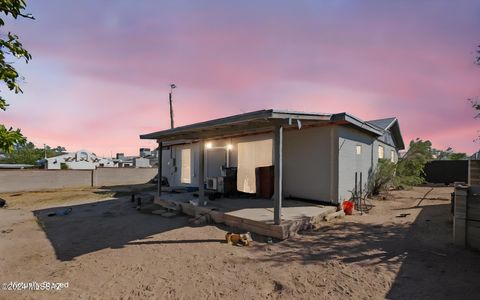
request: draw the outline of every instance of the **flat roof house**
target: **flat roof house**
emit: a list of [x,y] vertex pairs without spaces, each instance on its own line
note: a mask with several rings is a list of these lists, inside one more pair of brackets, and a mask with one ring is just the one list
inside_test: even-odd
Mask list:
[[[153,139],[158,141],[161,150],[159,157],[159,173],[166,177],[172,186],[198,187],[200,200],[204,199],[206,178],[221,176],[222,168],[229,167],[237,167],[236,185],[239,192],[256,193],[255,167],[274,166],[274,195],[273,214],[274,224],[280,224],[283,199],[287,197],[325,202],[336,204],[349,199],[355,186],[355,172],[362,173],[365,184],[380,157],[394,162],[398,161],[398,151],[405,148],[397,118],[392,118],[369,121],[364,121],[348,113],[314,113],[267,109],[193,124],[141,135],[141,139]],[[159,186],[159,197],[162,192]]]
[[99,157],[94,153],[90,152],[86,150],[78,150],[80,151],[65,153],[57,156],[51,157],[46,159],[45,166],[46,169],[61,169],[63,165],[69,169],[81,170],[93,170],[99,167],[116,167],[112,159],[108,158]]

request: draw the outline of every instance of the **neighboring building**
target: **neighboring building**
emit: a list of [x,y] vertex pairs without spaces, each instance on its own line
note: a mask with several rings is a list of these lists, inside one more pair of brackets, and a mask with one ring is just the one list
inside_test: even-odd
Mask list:
[[137,157],[133,159],[133,166],[137,168],[149,168],[151,167],[150,162],[151,161],[147,158],[141,157]]
[[140,147],[139,152],[140,157],[145,158],[143,157],[148,157],[152,155],[152,153],[150,149],[151,148],[141,148]]
[[126,156],[122,153],[117,153],[116,157],[117,158],[113,160],[118,167],[125,167],[146,168],[150,168],[151,166],[151,162],[149,158],[149,156],[145,157],[127,156]]
[[[274,180],[276,190],[282,191],[281,195],[275,194],[276,204],[281,206],[281,198],[290,197],[335,203],[340,203],[349,198],[355,187],[355,172],[362,173],[364,186],[380,158],[398,162],[398,151],[405,148],[398,121],[394,118],[380,119],[367,122],[347,113],[329,114],[283,111],[271,109],[253,112],[141,135],[140,139],[153,139],[162,143],[161,162],[161,175],[167,178],[171,186],[200,187],[200,197],[203,197],[203,187],[205,183],[211,184],[209,178],[218,178],[225,175],[225,169],[236,168],[236,180],[238,192],[256,193],[256,181],[255,168],[264,166],[281,165],[280,170],[276,170]],[[275,212],[280,210],[275,205]]]
[[95,169],[98,167],[116,167],[116,166],[113,160],[109,158],[105,158],[97,157],[94,153],[84,150],[80,150],[80,151],[68,153],[46,159],[45,168],[48,169],[60,169],[64,168],[73,169],[80,169],[89,170]]
[[158,167],[158,148],[157,148],[152,151],[151,152],[150,156],[146,157],[148,160],[149,158],[150,166],[154,167]]
[[133,167],[133,160],[114,160],[115,164],[120,168],[129,167]]

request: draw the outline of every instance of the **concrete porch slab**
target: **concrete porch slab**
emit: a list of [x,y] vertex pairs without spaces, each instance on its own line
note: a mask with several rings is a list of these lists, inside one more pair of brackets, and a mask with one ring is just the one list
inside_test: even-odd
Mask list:
[[155,203],[170,208],[175,207],[180,211],[188,215],[196,217],[204,215],[208,215],[209,219],[216,223],[221,223],[244,230],[263,235],[273,237],[279,239],[285,239],[303,229],[307,228],[312,224],[322,221],[325,216],[336,211],[336,207],[319,205],[300,201],[284,200],[283,205],[280,225],[275,225],[273,219],[273,204],[272,200],[251,198],[223,198],[208,202],[206,206],[197,206],[190,203],[190,200],[196,200],[192,193],[162,193],[161,197],[155,196]]
[[[336,207],[326,206],[300,206],[298,207],[286,207],[282,208],[282,212],[281,216],[283,221],[293,221],[300,220],[306,218],[314,218],[320,215],[324,215],[326,211],[330,213],[336,211]],[[225,213],[227,215],[243,218],[266,223],[267,224],[273,224],[273,208],[247,208],[243,209],[237,210]]]

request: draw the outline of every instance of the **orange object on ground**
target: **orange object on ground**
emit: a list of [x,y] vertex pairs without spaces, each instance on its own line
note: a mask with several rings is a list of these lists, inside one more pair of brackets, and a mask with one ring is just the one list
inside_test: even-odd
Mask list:
[[344,201],[342,205],[343,207],[343,209],[346,215],[352,215],[352,211],[353,209],[354,203],[350,201]]

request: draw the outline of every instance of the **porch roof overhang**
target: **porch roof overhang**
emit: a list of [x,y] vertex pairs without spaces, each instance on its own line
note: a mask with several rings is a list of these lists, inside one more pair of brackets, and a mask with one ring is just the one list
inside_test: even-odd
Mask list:
[[207,121],[141,135],[140,139],[152,139],[164,142],[182,139],[187,140],[210,139],[226,137],[247,134],[252,134],[272,131],[275,125],[280,124],[287,128],[291,127],[300,129],[304,126],[312,126],[331,123],[337,123],[350,124],[378,136],[382,134],[381,130],[372,125],[353,116],[345,113],[338,114],[318,113],[312,113],[282,110],[269,109],[251,112]]

